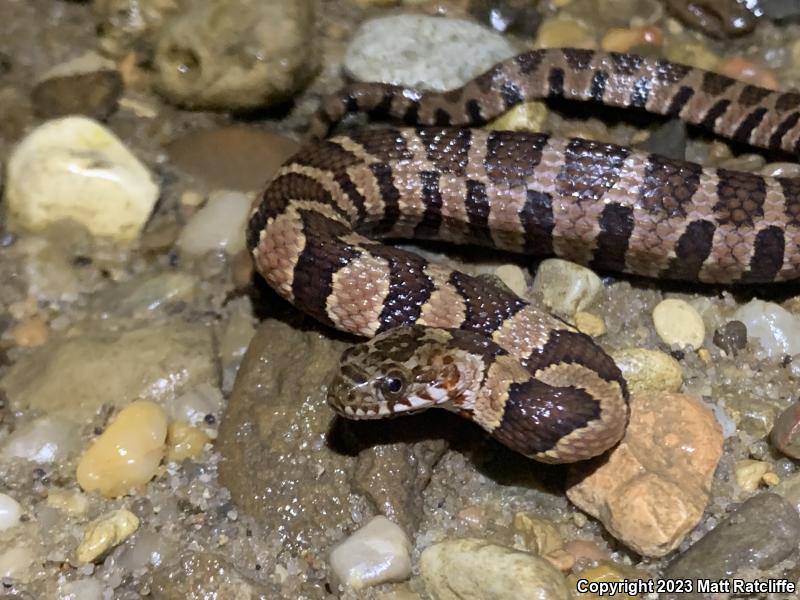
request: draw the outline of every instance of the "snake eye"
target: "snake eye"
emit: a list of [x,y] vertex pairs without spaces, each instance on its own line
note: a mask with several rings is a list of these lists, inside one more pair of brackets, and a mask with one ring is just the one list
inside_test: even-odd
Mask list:
[[406,384],[406,379],[404,374],[397,370],[391,370],[381,379],[381,390],[385,396],[392,398],[396,398],[402,395],[405,390]]

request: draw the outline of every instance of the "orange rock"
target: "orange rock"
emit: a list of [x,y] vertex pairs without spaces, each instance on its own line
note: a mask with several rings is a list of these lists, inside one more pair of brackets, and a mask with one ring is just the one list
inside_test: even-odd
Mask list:
[[46,321],[40,316],[34,315],[19,322],[13,329],[13,336],[15,341],[18,346],[27,347],[34,347],[43,345],[47,340],[49,336],[49,329]]
[[569,499],[578,507],[600,520],[612,535],[640,554],[647,556],[663,556],[678,546],[683,539],[698,523],[706,505],[713,474],[721,455],[723,439],[720,426],[710,410],[700,401],[690,396],[674,393],[651,393],[632,396],[630,424],[622,441],[611,453],[601,459],[573,467],[571,475],[573,482],[567,492]]

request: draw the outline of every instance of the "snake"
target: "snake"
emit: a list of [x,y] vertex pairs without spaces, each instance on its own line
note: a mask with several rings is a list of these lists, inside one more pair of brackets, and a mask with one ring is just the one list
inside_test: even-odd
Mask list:
[[[623,438],[629,415],[629,391],[619,368],[599,344],[536,302],[525,301],[501,285],[454,270],[385,242],[389,239],[432,239],[541,256],[554,255],[592,268],[657,278],[721,284],[762,283],[792,279],[800,275],[800,179],[713,168],[589,139],[553,137],[543,133],[487,130],[481,126],[523,102],[553,98],[585,101],[678,118],[735,141],[770,150],[800,153],[800,94],[765,89],[712,72],[658,58],[567,48],[531,50],[499,63],[457,89],[441,92],[373,82],[356,82],[323,99],[309,127],[307,142],[270,179],[249,217],[246,238],[256,269],[277,293],[320,323],[368,339],[346,350],[327,388],[327,400],[336,413],[351,419],[386,418],[439,406],[468,418],[510,449],[541,462],[571,463],[602,455]],[[333,129],[354,113],[385,124],[330,135]]]

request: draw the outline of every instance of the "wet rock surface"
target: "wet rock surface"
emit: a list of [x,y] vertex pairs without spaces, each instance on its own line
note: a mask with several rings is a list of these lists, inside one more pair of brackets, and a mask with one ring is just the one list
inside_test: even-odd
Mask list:
[[[665,573],[668,578],[692,578],[729,579],[748,570],[766,572],[796,551],[796,540],[800,530],[800,519],[794,507],[776,494],[765,492],[753,497],[742,504],[732,514],[670,565]],[[694,593],[675,597],[702,598],[702,594]]]

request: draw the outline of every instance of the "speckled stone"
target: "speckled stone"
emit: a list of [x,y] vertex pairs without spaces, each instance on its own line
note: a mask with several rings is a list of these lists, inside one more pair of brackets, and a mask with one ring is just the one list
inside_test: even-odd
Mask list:
[[359,81],[378,81],[435,90],[448,90],[459,86],[483,72],[497,62],[516,54],[518,50],[501,35],[467,20],[416,15],[397,15],[367,20],[353,36],[344,58],[344,67],[350,76]]
[[[498,600],[514,600],[525,597],[540,600],[566,600],[570,597],[563,575],[545,560],[537,556],[478,539],[468,538],[456,540],[449,540],[432,545],[423,552],[420,558],[420,571],[428,592],[434,600],[484,600],[491,598]],[[524,596],[519,593],[524,589]]]

